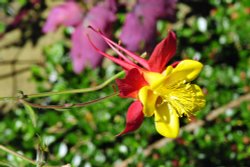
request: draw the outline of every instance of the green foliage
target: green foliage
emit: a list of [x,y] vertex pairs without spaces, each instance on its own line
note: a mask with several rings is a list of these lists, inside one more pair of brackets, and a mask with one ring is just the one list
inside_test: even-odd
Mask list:
[[[0,119],[0,143],[20,151],[28,157],[35,159],[38,145],[43,145],[46,162],[52,165],[60,165],[69,163],[73,166],[112,166],[130,157],[134,156],[131,166],[223,166],[250,166],[250,103],[243,103],[237,108],[229,109],[217,118],[192,132],[185,132],[177,139],[152,152],[147,158],[143,154],[143,150],[153,143],[161,138],[154,128],[153,118],[146,118],[141,128],[135,132],[121,137],[114,136],[122,131],[125,126],[125,115],[131,100],[118,97],[113,98],[85,107],[60,110],[38,109],[34,112],[29,106],[20,106],[12,111],[4,114]],[[249,1],[217,0],[211,0],[199,8],[208,12],[204,13],[190,4],[178,3],[177,22],[173,24],[178,38],[178,50],[175,59],[194,58],[204,63],[204,69],[196,82],[202,87],[206,95],[207,103],[205,108],[197,114],[197,119],[203,119],[214,109],[222,106],[246,93],[250,93],[250,51],[249,42],[250,37],[248,32],[250,28],[249,15]],[[119,72],[120,68],[110,62],[106,62],[99,68],[93,69],[87,68],[79,75],[73,74],[71,61],[68,54],[69,50],[65,41],[55,41],[55,43],[44,48],[44,53],[46,61],[46,68],[33,65],[32,70],[32,80],[36,85],[39,92],[68,90],[73,89],[92,87],[102,83],[110,77]],[[114,92],[111,85],[103,89],[92,93],[80,94],[57,95],[41,99],[34,100],[35,103],[44,104],[60,104],[85,102],[108,95]],[[26,162],[4,152],[0,152],[0,159],[9,162],[14,165],[28,166]],[[166,29],[171,24],[161,21],[157,26],[160,35],[159,40],[167,34]],[[119,20],[124,21],[124,15],[119,15]],[[186,119],[182,117],[182,123],[189,123]],[[27,2],[22,0],[19,3]]]

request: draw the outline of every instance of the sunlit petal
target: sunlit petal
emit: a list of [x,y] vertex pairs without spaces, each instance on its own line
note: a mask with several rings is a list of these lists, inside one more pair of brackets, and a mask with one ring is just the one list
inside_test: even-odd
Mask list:
[[193,60],[183,60],[185,61],[181,61],[174,69],[172,66],[168,67],[167,68],[162,74],[164,75],[164,79],[160,80],[156,85],[154,82],[154,86],[151,88],[155,91],[161,94],[163,93],[167,95],[168,91],[181,84],[185,84],[195,79],[199,74],[203,66],[201,63]]
[[139,99],[143,105],[143,110],[144,116],[149,117],[153,115],[155,110],[155,105],[157,98],[157,96],[152,92],[148,86],[144,86],[144,87],[140,89],[139,94]]
[[167,77],[161,74],[162,73],[148,72],[144,72],[144,77],[145,79],[152,89],[154,89],[154,87],[156,87],[163,82],[166,78]]
[[[199,62],[194,60],[183,60],[174,68],[171,74],[171,77],[174,76],[174,78],[178,79],[179,80],[184,80],[188,82],[194,80],[199,74],[202,69],[203,65]],[[169,78],[170,81],[172,78]]]
[[173,66],[169,66],[166,68],[167,69],[163,71],[162,75],[167,76],[172,73],[173,69],[174,69]]
[[155,125],[157,132],[165,137],[171,138],[175,138],[178,136],[179,130],[179,119],[174,109],[170,104],[166,103],[162,103],[162,104],[157,107],[156,106],[155,119]]

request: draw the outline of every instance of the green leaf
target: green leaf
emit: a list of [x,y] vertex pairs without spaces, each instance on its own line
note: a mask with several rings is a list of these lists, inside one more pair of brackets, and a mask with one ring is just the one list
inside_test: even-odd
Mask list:
[[0,33],[3,33],[5,30],[6,29],[6,25],[4,23],[0,22]]
[[24,104],[24,106],[31,120],[34,127],[37,127],[37,120],[36,122],[37,118],[36,115],[32,107],[26,104]]

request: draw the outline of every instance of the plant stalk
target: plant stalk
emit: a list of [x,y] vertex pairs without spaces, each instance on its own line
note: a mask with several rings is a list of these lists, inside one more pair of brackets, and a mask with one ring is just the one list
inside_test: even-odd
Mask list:
[[37,165],[37,163],[33,160],[22,155],[13,151],[6,147],[2,145],[0,145],[0,149],[11,154],[24,160],[34,165]]
[[95,87],[89,88],[77,89],[69,90],[54,92],[48,92],[33,94],[28,95],[22,94],[23,97],[0,97],[0,101],[7,101],[11,100],[18,101],[20,99],[34,98],[43,97],[51,96],[56,95],[68,94],[81,93],[85,93],[94,91],[99,90],[103,88],[113,81],[114,80],[122,76],[126,72],[122,71],[121,71],[107,80],[101,84]]

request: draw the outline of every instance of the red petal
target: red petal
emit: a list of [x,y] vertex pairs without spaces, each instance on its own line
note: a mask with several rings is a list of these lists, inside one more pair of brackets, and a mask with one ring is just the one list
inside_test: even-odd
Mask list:
[[170,65],[173,67],[174,68],[182,61],[176,61]]
[[138,68],[136,67],[140,68],[135,64],[132,64],[123,60],[117,58],[109,55],[105,53],[96,47],[92,41],[91,40],[88,34],[87,36],[90,43],[97,52],[102,55],[106,57],[116,63],[122,67],[126,70],[129,70],[133,68]]
[[122,97],[129,98],[127,97],[137,98],[137,96],[139,89],[148,84],[145,80],[143,76],[138,69],[134,68],[130,70],[129,70],[125,78],[123,79],[117,79],[116,82],[120,91],[120,96]]
[[176,51],[176,37],[174,32],[170,31],[167,37],[158,44],[155,48],[149,60],[148,61],[149,66],[151,71],[156,72],[162,72],[165,68],[166,65],[171,58],[172,58]]
[[132,103],[129,108],[126,116],[126,126],[124,130],[116,136],[120,136],[127,133],[134,131],[140,127],[144,119],[144,115],[142,111],[142,105],[140,101],[136,101]]
[[101,36],[110,47],[121,57],[127,62],[129,63],[133,63],[127,58],[124,57],[126,56],[122,54],[119,50],[123,51],[125,54],[133,59],[143,66],[144,68],[149,69],[149,66],[147,61],[139,56],[122,47],[111,40],[104,35],[103,34],[102,32],[97,30],[91,26],[88,27],[90,28]]

